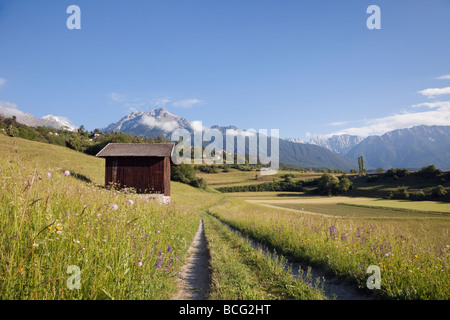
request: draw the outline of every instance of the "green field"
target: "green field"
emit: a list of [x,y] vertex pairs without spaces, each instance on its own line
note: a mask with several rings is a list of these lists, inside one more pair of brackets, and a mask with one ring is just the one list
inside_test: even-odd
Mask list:
[[240,186],[247,185],[260,184],[266,182],[279,181],[283,180],[282,176],[286,174],[293,174],[294,176],[293,181],[313,179],[321,176],[320,174],[314,173],[300,173],[288,171],[284,171],[280,170],[276,175],[268,175],[264,176],[260,175],[259,170],[245,171],[234,169],[230,169],[230,172],[209,173],[197,172],[196,175],[206,180],[209,186],[215,189],[222,187],[233,186]]
[[408,211],[413,213],[417,211],[422,212],[450,213],[450,203],[445,202],[433,201],[419,201],[397,200],[392,200],[376,199],[374,200],[364,201],[358,202],[354,202],[350,205],[361,206],[374,207],[387,208],[387,209],[391,208],[399,210],[403,210]]
[[[317,213],[333,217],[358,218],[393,218],[397,219],[420,218],[437,218],[441,219],[446,217],[446,213],[435,212],[435,210],[428,211],[424,210],[409,210],[404,208],[400,208],[386,204],[383,206],[377,206],[370,204],[370,201],[364,202],[341,203],[333,204],[318,204],[286,203],[282,201],[276,201],[280,203],[271,202],[270,205],[302,211]],[[448,211],[449,204],[444,203],[441,209]],[[425,204],[423,204],[422,208],[426,208]],[[431,204],[429,207],[434,208]],[[261,204],[265,204],[262,200]]]

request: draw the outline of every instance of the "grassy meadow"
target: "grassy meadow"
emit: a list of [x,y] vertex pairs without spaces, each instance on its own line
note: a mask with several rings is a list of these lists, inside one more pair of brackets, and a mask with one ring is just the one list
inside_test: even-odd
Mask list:
[[[200,216],[196,208],[188,203],[182,208],[174,205],[165,206],[152,199],[126,191],[107,190],[97,184],[103,184],[103,160],[63,148],[45,144],[0,136],[0,244],[0,299],[169,299],[176,289],[175,274],[183,263],[188,248],[198,227]],[[72,274],[67,273],[68,266],[79,266],[81,273],[81,290],[68,290],[67,282]],[[178,189],[193,189],[173,182],[176,194]]]
[[[392,208],[354,206],[358,201],[336,197],[322,197],[299,199],[256,199],[252,196],[249,201],[238,198],[228,198],[209,210],[213,215],[246,234],[274,248],[281,253],[292,258],[303,260],[325,269],[331,274],[340,276],[349,280],[359,287],[364,289],[368,276],[366,272],[369,265],[375,265],[380,267],[382,283],[381,289],[373,293],[386,298],[403,299],[448,299],[450,295],[449,280],[448,240],[449,217],[444,214],[437,214],[433,212],[396,210]],[[344,200],[350,201],[350,205],[340,204]],[[429,204],[430,208],[434,209],[433,205]]]
[[[373,293],[385,298],[404,299],[450,299],[448,250],[450,243],[448,237],[450,204],[437,201],[412,201],[359,197],[329,197],[309,196],[300,192],[246,192],[220,193],[214,188],[282,179],[283,171],[276,176],[256,177],[257,173],[233,170],[212,174],[197,174],[207,180],[210,188],[203,190],[172,181],[172,203],[166,207],[151,197],[136,194],[131,190],[109,190],[104,188],[104,160],[90,156],[62,147],[0,135],[0,299],[170,299],[177,291],[176,275],[185,261],[188,249],[197,230],[200,219],[204,219],[206,236],[210,253],[211,281],[210,299],[324,299],[322,292],[291,276],[282,265],[269,259],[222,225],[220,220],[275,249],[278,253],[322,267],[332,274],[347,278],[358,287],[366,288],[368,265],[378,265],[381,271],[382,287]],[[74,274],[67,272],[70,266],[80,267],[81,289],[73,290],[67,288]],[[294,180],[314,178],[312,173],[295,173]]]

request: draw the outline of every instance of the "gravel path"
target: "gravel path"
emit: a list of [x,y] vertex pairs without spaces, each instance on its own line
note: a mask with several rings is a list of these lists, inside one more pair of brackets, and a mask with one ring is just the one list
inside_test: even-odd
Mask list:
[[182,268],[178,276],[179,277],[178,292],[173,298],[173,300],[206,300],[209,288],[210,277],[209,272],[209,255],[206,243],[206,239],[204,231],[203,221],[201,219],[198,230],[188,251],[189,256],[186,263]]

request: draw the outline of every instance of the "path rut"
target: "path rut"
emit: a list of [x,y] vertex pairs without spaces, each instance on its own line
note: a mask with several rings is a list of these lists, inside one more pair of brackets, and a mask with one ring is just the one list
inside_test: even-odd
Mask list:
[[210,279],[209,260],[209,252],[208,252],[204,230],[203,220],[201,220],[197,231],[193,241],[188,251],[189,256],[185,265],[181,269],[179,275],[178,292],[173,298],[173,300],[206,300],[208,295]]

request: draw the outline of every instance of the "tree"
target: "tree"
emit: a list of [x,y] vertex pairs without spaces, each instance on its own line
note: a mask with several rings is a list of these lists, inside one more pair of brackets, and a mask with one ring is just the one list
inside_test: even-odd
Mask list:
[[317,190],[320,194],[329,195],[335,194],[339,187],[339,179],[333,175],[326,173],[319,177]]
[[432,189],[432,196],[436,198],[442,197],[446,195],[447,195],[447,191],[442,185],[438,185]]
[[442,172],[441,170],[437,169],[436,168],[434,165],[429,165],[431,166],[426,166],[422,167],[420,171],[418,173],[423,176],[427,178],[430,178],[435,177],[441,174]]
[[365,171],[364,164],[364,158],[365,157],[362,156],[358,157],[359,173],[361,174],[365,173],[366,169]]
[[376,170],[377,173],[383,173],[384,171],[384,169],[380,167],[379,166]]
[[349,190],[350,190],[353,184],[352,183],[346,175],[342,175],[339,179],[338,189],[340,193],[345,193]]

